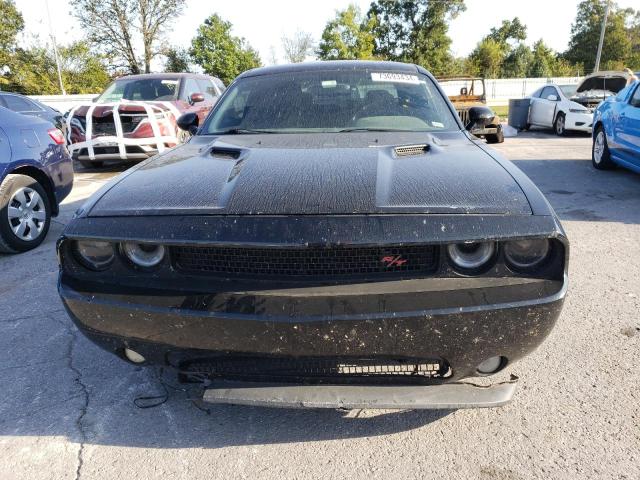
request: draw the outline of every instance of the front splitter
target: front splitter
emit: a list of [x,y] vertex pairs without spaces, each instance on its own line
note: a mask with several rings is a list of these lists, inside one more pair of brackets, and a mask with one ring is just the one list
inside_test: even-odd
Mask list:
[[511,380],[488,386],[484,386],[461,382],[454,382],[446,384],[422,386],[303,385],[217,381],[203,393],[204,402],[256,406],[290,408],[398,409],[442,409],[485,408],[502,406],[510,401],[516,389],[517,377],[512,376]]

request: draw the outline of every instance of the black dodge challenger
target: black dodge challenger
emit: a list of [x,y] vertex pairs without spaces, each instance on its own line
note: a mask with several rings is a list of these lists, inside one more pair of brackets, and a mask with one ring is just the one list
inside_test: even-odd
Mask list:
[[[68,312],[82,332],[100,346],[133,363],[174,367],[184,381],[204,382],[206,401],[271,406],[415,408],[493,407],[509,401],[515,390],[516,377],[487,386],[463,379],[494,374],[534,350],[551,331],[560,313],[567,288],[568,241],[557,217],[544,196],[520,170],[465,131],[455,111],[430,73],[415,65],[381,62],[320,62],[262,68],[243,73],[231,84],[202,125],[192,113],[181,116],[179,124],[194,135],[188,143],[135,166],[104,186],[77,213],[57,244],[60,263],[59,291]],[[482,125],[489,116],[482,106],[470,110],[472,126]]]

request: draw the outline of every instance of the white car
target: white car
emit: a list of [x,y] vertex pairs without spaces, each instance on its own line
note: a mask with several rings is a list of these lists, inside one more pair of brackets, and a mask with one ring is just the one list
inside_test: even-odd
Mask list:
[[564,135],[566,130],[573,130],[591,133],[593,120],[593,110],[569,99],[576,93],[576,85],[557,85],[549,84],[535,91],[531,96],[528,124],[543,127],[552,127],[557,135]]

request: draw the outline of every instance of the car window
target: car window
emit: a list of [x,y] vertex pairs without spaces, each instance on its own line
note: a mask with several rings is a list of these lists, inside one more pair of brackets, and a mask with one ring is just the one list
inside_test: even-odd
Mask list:
[[548,86],[544,88],[541,95],[541,98],[546,99],[550,95],[554,95],[558,98],[558,94],[555,88],[551,86]]
[[27,99],[16,95],[2,95],[5,103],[9,109],[19,113],[26,112],[40,112],[44,110],[38,106],[34,103]]
[[635,107],[640,108],[640,82],[638,82],[637,86],[633,95],[630,100],[630,104]]
[[188,101],[191,94],[196,93],[203,93],[200,86],[196,80],[192,78],[187,78],[183,80],[184,84],[182,96],[182,100]]
[[216,78],[214,78],[213,81],[221,93],[223,93],[226,89],[225,85],[224,84],[220,79]]
[[171,101],[177,99],[178,80],[172,79],[153,78],[133,79],[124,78],[111,83],[96,101],[102,103],[118,102],[123,100],[140,101]]
[[210,80],[206,79],[196,79],[199,86],[199,92],[205,96],[205,100],[211,102],[215,101],[219,95],[217,90],[214,85]]
[[254,130],[266,130],[284,132],[334,132],[342,130],[365,130],[438,131],[459,129],[459,125],[441,93],[429,77],[416,74],[392,72],[373,72],[364,70],[335,71],[291,72],[242,78],[232,85],[201,131],[214,135],[231,129]]

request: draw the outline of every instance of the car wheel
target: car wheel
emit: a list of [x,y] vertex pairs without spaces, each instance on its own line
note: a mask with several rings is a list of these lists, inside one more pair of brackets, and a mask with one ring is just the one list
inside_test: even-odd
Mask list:
[[556,119],[554,123],[554,128],[555,132],[558,136],[562,136],[566,134],[565,125],[565,117],[564,113],[560,112],[556,117]]
[[503,143],[504,141],[504,133],[501,125],[498,125],[496,134],[490,134],[485,137],[488,144]]
[[0,187],[0,252],[7,253],[23,252],[37,247],[45,238],[50,225],[51,215],[51,207],[47,193],[40,183],[31,177],[17,174],[9,174]]
[[103,166],[104,165],[104,161],[93,161],[81,160],[79,161],[82,166],[87,169],[99,168]]
[[601,170],[607,170],[615,168],[615,164],[612,162],[608,146],[604,129],[600,126],[597,130],[593,140],[592,151],[592,163],[595,168]]

